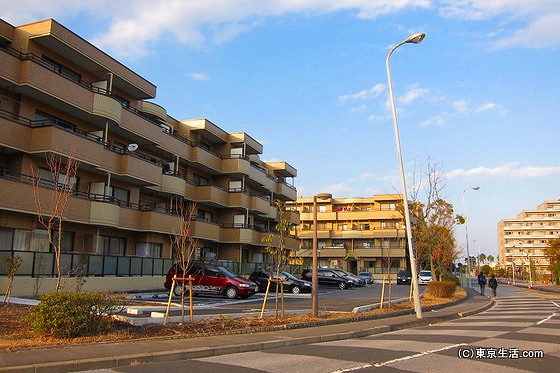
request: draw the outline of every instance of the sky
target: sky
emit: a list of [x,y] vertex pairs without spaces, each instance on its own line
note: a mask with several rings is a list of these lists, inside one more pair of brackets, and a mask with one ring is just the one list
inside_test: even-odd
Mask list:
[[[400,175],[385,60],[392,47],[417,32],[427,33],[421,44],[403,44],[391,55],[390,64],[407,190],[417,186],[428,163],[437,166],[443,176],[441,197],[453,204],[456,214],[467,215],[470,255],[483,254],[497,256],[497,224],[501,219],[514,218],[522,211],[534,209],[545,200],[559,199],[560,169],[557,144],[560,134],[560,0],[145,0],[24,0],[14,1],[0,0],[0,18],[15,26],[51,17],[157,86],[156,101],[175,119],[206,118],[228,132],[245,132],[264,145],[263,161],[285,161],[297,169],[298,175],[291,181],[303,197],[328,192],[339,198],[401,192]],[[455,228],[458,247],[466,257],[465,226]]]

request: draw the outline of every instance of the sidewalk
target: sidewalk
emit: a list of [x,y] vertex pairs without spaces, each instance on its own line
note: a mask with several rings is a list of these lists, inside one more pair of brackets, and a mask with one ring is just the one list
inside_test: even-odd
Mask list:
[[294,329],[285,329],[270,331],[187,338],[157,338],[128,341],[79,345],[61,348],[35,349],[0,354],[0,372],[66,372],[127,366],[134,363],[177,360],[220,355],[233,353],[262,350],[281,347],[361,337],[406,328],[437,323],[466,316],[480,312],[492,306],[494,301],[480,295],[472,289],[467,289],[467,297],[458,303],[439,309],[423,310],[423,319],[417,319],[413,310],[402,313],[395,313],[388,317],[359,321]]

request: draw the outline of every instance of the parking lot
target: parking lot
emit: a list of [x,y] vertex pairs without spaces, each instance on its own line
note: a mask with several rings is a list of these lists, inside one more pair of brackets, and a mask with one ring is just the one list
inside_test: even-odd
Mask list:
[[[319,287],[318,302],[320,312],[351,312],[358,307],[368,306],[377,307],[380,300],[382,286],[378,284],[371,284],[365,286],[342,290],[335,287]],[[264,298],[264,293],[258,293],[246,299],[229,299],[219,296],[201,295],[193,297],[194,315],[198,318],[236,316],[260,315]],[[145,305],[140,307],[134,307],[139,314],[129,316],[138,320],[150,317],[162,318],[165,312],[169,294],[164,292],[141,293],[130,296],[143,301]],[[311,312],[311,294],[300,294],[284,293],[284,309],[286,313],[306,314]],[[391,300],[408,299],[410,289],[409,285],[391,285]],[[174,317],[180,313],[180,297],[173,296],[170,317]],[[270,293],[267,300],[266,313],[274,312],[276,306],[275,293]],[[389,290],[386,285],[384,300],[387,301]],[[188,297],[186,303],[188,309]],[[425,287],[421,287],[422,292]]]

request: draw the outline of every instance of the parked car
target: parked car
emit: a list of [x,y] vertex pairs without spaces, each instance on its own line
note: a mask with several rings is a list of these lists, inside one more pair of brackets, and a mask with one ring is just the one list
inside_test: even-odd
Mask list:
[[355,286],[365,286],[365,280],[349,272],[339,268],[331,268],[334,272],[342,276],[350,279],[354,281],[355,282]]
[[371,273],[369,272],[360,272],[356,275],[361,278],[365,281],[366,284],[373,284],[373,278]]
[[[318,281],[319,285],[337,286],[341,289],[346,289],[352,287],[356,285],[353,279],[341,276],[335,272],[330,269],[326,268],[317,268],[318,276]],[[308,281],[312,281],[312,269],[304,269],[302,273],[302,279]]]
[[410,271],[408,271],[402,270],[404,271],[399,271],[397,274],[397,284],[411,284],[411,282],[412,276]]
[[[284,291],[293,293],[298,294],[301,292],[311,292],[312,286],[311,282],[303,280],[298,279],[290,273],[286,272],[280,272],[279,277],[283,282]],[[268,279],[276,277],[274,272],[270,271],[254,271],[249,277],[249,279],[257,284],[259,292],[265,292],[268,284]],[[270,286],[269,291],[275,291],[278,283],[272,281]]]
[[418,277],[418,284],[421,285],[425,285],[432,281],[433,279],[432,272],[428,270],[423,270],[419,272]]
[[[193,294],[207,294],[222,295],[228,298],[233,299],[238,297],[247,298],[258,291],[257,284],[242,277],[234,273],[223,267],[201,262],[192,262],[189,266],[186,272],[185,277],[192,275],[194,279],[193,284]],[[181,268],[178,264],[174,264],[167,273],[164,285],[167,290],[171,289],[173,278],[176,274],[179,278],[183,276]],[[174,294],[178,296],[181,295],[182,289],[181,282],[174,287]],[[185,288],[188,288],[188,283],[185,283]]]

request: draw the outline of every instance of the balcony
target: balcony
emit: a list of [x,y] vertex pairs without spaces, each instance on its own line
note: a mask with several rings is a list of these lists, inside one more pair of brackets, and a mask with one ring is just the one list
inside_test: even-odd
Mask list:
[[214,223],[201,220],[193,220],[191,227],[191,236],[197,239],[202,239],[212,241],[220,241],[220,236],[221,230],[219,225]]
[[223,188],[213,185],[198,185],[196,189],[195,193],[192,198],[197,202],[202,202],[220,206],[223,207],[229,206],[230,194],[228,191]]
[[166,193],[184,196],[186,191],[187,182],[182,178],[178,176],[174,175],[162,174],[161,179],[161,184],[160,191]]
[[208,172],[215,174],[222,169],[222,162],[220,157],[212,153],[207,150],[200,147],[194,147],[192,150],[192,162],[196,163],[200,166],[204,167]]
[[95,224],[105,226],[120,227],[120,206],[111,203],[91,201],[91,206],[89,224]]

